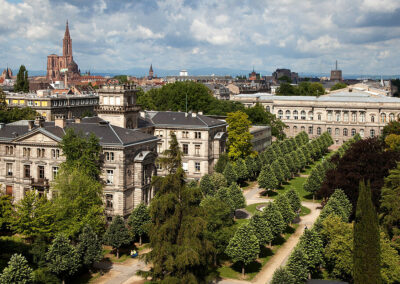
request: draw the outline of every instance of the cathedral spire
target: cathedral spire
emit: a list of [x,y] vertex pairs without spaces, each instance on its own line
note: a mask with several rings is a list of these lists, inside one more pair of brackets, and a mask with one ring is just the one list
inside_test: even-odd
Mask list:
[[69,38],[70,36],[68,23],[68,19],[66,22],[66,27],[65,34],[64,38]]
[[68,56],[72,58],[72,41],[70,36],[69,29],[68,21],[67,19],[66,26],[65,35],[63,41],[63,56]]

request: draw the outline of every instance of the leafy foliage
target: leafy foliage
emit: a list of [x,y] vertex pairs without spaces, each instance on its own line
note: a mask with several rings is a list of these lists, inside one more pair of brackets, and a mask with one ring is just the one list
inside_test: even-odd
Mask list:
[[16,82],[14,86],[14,92],[22,92],[26,93],[29,92],[29,88],[28,73],[25,66],[23,65],[21,65],[18,74],[17,72],[17,77]]
[[285,230],[286,226],[286,224],[282,216],[282,215],[277,207],[274,203],[275,202],[269,202],[263,210],[262,215],[267,221],[274,237],[278,236],[279,235]]
[[294,276],[295,282],[293,283],[299,284],[303,283],[307,280],[308,276],[308,260],[307,262],[308,257],[300,246],[297,246],[293,251],[288,260],[287,267],[288,270],[290,274]]
[[128,230],[125,225],[123,218],[118,215],[114,217],[112,222],[109,227],[108,227],[104,236],[104,240],[105,244],[112,246],[112,248],[116,250],[117,258],[119,258],[119,250],[122,246],[127,245],[131,242],[131,237]]
[[239,159],[239,158],[244,159],[253,153],[251,139],[252,141],[253,136],[251,135],[249,130],[252,122],[248,119],[248,115],[242,111],[238,111],[233,113],[228,113],[228,116],[226,120],[228,124],[227,132],[228,134],[228,155],[230,159],[235,161]]
[[287,197],[292,209],[294,212],[298,212],[300,210],[301,206],[301,202],[300,198],[298,194],[294,189],[289,189],[291,190],[287,191],[286,196]]
[[170,148],[166,150],[162,153],[163,155],[164,156],[158,158],[159,163],[161,164],[163,168],[167,169],[167,172],[171,174],[172,173],[182,166],[182,152],[180,149],[179,144],[177,140],[175,132],[171,132]]
[[271,281],[271,284],[294,284],[295,282],[295,280],[293,276],[288,270],[288,269],[284,267],[281,267],[274,271],[273,277]]
[[141,246],[142,243],[142,236],[148,233],[149,227],[151,222],[151,218],[150,216],[148,207],[145,204],[141,203],[134,209],[129,217],[128,222],[129,227],[131,232],[133,236],[138,236],[140,241],[139,240]]
[[277,188],[278,184],[278,180],[277,180],[273,171],[269,165],[264,167],[263,168],[258,177],[258,182],[259,186],[268,190],[272,190]]
[[347,87],[347,84],[339,82],[340,83],[337,83],[330,88],[330,92],[331,91],[342,89]]
[[7,267],[3,271],[3,272],[0,276],[0,283],[6,283],[25,284],[33,282],[33,273],[32,275],[33,270],[29,267],[28,263],[24,256],[20,254],[13,254],[9,262]]
[[302,248],[307,256],[308,268],[311,270],[316,270],[323,262],[323,244],[321,239],[318,233],[314,230],[305,229],[304,233],[300,238],[300,244]]
[[0,232],[5,231],[10,229],[11,223],[11,218],[13,211],[11,196],[7,195],[0,195]]
[[267,220],[260,214],[262,213],[258,213],[254,215],[253,215],[250,220],[250,225],[254,232],[261,246],[262,245],[269,243],[273,240],[273,236]]
[[275,200],[274,202],[282,216],[285,223],[288,224],[292,222],[295,216],[295,214],[286,195],[282,194],[280,194]]
[[276,93],[277,95],[286,96],[319,96],[324,94],[325,93],[325,89],[323,88],[322,84],[314,82],[302,82],[297,86],[292,85],[289,83],[282,83],[281,82],[280,87],[277,88]]
[[80,256],[81,262],[84,266],[91,268],[95,262],[97,262],[101,260],[103,256],[102,253],[102,245],[100,240],[93,229],[90,226],[86,225],[83,229],[81,234],[79,236],[79,240],[77,248],[78,255]]
[[228,185],[235,183],[238,179],[238,177],[233,166],[230,162],[228,162],[223,172],[223,174],[227,181]]

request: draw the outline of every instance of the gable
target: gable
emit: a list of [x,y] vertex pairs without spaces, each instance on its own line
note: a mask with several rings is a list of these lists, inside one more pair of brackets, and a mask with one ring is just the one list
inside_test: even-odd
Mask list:
[[37,144],[35,143],[42,144],[57,144],[58,142],[58,141],[40,132],[35,132],[37,133],[32,133],[32,134],[27,136],[18,138],[15,140],[13,141],[17,142],[28,143],[32,143]]

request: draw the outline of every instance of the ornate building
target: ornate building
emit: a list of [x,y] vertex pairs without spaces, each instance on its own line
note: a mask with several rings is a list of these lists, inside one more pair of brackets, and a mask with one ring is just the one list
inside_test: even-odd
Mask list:
[[47,80],[58,81],[68,79],[68,80],[80,77],[80,72],[77,64],[74,62],[72,52],[72,40],[70,36],[68,22],[67,20],[65,33],[63,41],[63,55],[61,56],[54,54],[49,55],[47,59]]

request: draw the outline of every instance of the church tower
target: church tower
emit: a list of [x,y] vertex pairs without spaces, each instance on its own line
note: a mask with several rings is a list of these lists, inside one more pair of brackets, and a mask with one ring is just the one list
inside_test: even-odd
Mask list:
[[136,94],[138,90],[134,86],[128,85],[105,85],[98,91],[99,97],[99,106],[96,107],[95,110],[99,117],[104,120],[109,122],[112,125],[119,126],[119,127],[132,129],[138,127],[138,118],[140,107],[136,103]]
[[152,66],[152,63],[149,70],[148,80],[149,78],[150,80],[153,79],[153,74],[154,74]]
[[66,27],[65,34],[63,40],[63,56],[66,57],[71,57],[72,59],[72,40],[70,36],[68,23],[68,19],[66,23]]

